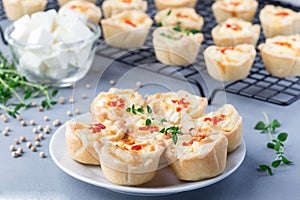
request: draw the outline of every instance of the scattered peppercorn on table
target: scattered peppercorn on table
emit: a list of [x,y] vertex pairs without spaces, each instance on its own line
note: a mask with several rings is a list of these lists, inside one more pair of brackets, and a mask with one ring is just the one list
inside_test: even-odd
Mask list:
[[[97,55],[87,76],[71,87],[61,88],[56,96],[57,104],[48,110],[38,106],[42,99],[37,98],[30,109],[25,110],[21,109],[16,118],[11,117],[1,110],[0,129],[0,159],[2,164],[0,168],[0,199],[99,199],[107,200],[114,199],[118,200],[153,199],[197,199],[201,198],[208,199],[296,199],[300,196],[299,186],[300,182],[299,174],[300,150],[298,128],[300,116],[299,110],[300,100],[285,107],[230,94],[219,93],[205,112],[215,110],[225,103],[232,104],[243,118],[243,139],[246,145],[246,155],[240,166],[236,163],[228,162],[227,167],[232,169],[228,177],[210,179],[215,183],[199,187],[193,185],[194,183],[174,180],[174,175],[160,173],[161,177],[155,177],[149,184],[136,187],[120,186],[124,189],[115,191],[111,188],[105,188],[109,183],[104,177],[91,181],[90,177],[97,177],[101,170],[98,166],[90,167],[97,170],[87,171],[92,173],[79,178],[74,175],[75,171],[68,171],[64,162],[69,155],[65,153],[51,157],[50,152],[57,152],[65,146],[64,137],[59,143],[51,144],[53,138],[58,139],[57,135],[67,121],[76,119],[81,115],[89,112],[91,103],[100,91],[108,91],[111,87],[130,88],[137,89],[143,96],[160,92],[175,91],[182,89],[197,93],[197,89],[186,81],[182,81],[161,74],[148,71],[143,68],[136,68],[117,62],[112,63],[109,59]],[[253,128],[260,121],[265,121],[262,112],[266,112],[271,120],[277,119],[281,124],[274,136],[275,138],[281,132],[287,132],[289,136],[285,143],[285,156],[294,163],[273,168],[273,177],[256,169],[262,164],[270,165],[274,157],[274,153],[267,148],[267,144],[270,140],[268,134],[263,134]],[[4,44],[0,42],[0,51],[9,56],[9,50]],[[77,164],[75,170],[82,172],[87,166]],[[173,190],[178,184],[185,184],[177,192]],[[1,26],[7,26],[8,21],[0,21]],[[157,197],[140,197],[144,195]],[[241,146],[233,152],[241,150]],[[165,180],[160,183],[156,180]]]

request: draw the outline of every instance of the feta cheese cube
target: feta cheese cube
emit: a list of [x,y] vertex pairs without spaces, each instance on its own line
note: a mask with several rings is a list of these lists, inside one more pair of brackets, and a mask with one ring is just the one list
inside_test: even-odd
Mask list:
[[54,25],[55,20],[55,16],[46,12],[36,12],[31,15],[31,22],[32,30],[34,30],[38,28],[44,28],[46,31],[51,32],[52,32]]
[[24,52],[19,61],[19,65],[23,68],[36,74],[40,75],[41,73],[41,67],[42,61],[40,57],[30,52]]
[[51,56],[46,57],[43,59],[43,63],[49,68],[56,68],[64,70],[68,68],[67,60],[67,56],[65,52],[61,51],[55,51],[55,52],[50,55]]
[[24,26],[28,28],[30,28],[31,24],[31,20],[29,16],[30,15],[25,15],[23,16],[17,20],[13,22],[13,25],[15,28],[16,29],[20,27],[24,27]]
[[85,23],[81,21],[77,21],[73,23],[70,27],[69,32],[73,33],[78,39],[78,41],[83,40],[87,38],[93,37],[92,36],[93,34],[91,30],[87,27]]
[[27,42],[29,34],[29,28],[28,30],[27,26],[18,25],[18,27],[17,25],[13,31],[10,36],[15,40],[18,41],[23,42]]
[[30,44],[43,45],[51,45],[53,43],[54,39],[50,32],[46,30],[43,28],[39,28],[31,32],[28,38],[28,41],[26,41]]

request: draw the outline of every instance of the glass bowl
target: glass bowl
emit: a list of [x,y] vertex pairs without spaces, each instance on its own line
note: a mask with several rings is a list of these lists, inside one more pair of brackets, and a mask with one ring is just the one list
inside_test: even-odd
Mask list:
[[89,70],[92,64],[97,46],[97,41],[101,33],[99,25],[89,21],[85,24],[89,27],[93,34],[89,37],[83,40],[69,43],[60,43],[49,45],[42,45],[30,44],[18,41],[12,38],[11,34],[14,30],[13,24],[9,25],[5,30],[4,36],[9,45],[13,58],[14,63],[16,64],[17,70],[29,80],[33,82],[47,84],[56,87],[66,87],[71,85],[85,76]]

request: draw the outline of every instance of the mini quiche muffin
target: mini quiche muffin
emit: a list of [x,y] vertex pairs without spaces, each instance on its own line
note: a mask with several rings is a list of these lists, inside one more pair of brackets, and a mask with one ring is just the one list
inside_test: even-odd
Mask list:
[[102,123],[94,123],[86,124],[75,122],[68,122],[66,125],[65,139],[69,155],[75,160],[81,163],[85,164],[96,165],[100,165],[99,158],[97,153],[94,148],[94,142],[95,142],[101,139],[110,140],[114,141],[122,139],[127,131],[127,129],[122,121],[117,121],[113,123],[107,120]]
[[91,104],[90,109],[91,116],[93,120],[99,122],[103,122],[106,120],[110,120],[113,122],[120,120],[124,120],[128,116],[128,112],[126,112],[127,107],[132,107],[134,104],[137,108],[141,107],[145,107],[146,104],[143,98],[137,91],[129,89],[122,89],[112,88],[107,92],[100,92],[96,98],[95,98]]
[[204,52],[204,57],[207,69],[210,76],[217,80],[222,81],[234,81],[243,79],[247,76],[254,61],[256,55],[256,51],[253,45],[246,44],[242,44],[235,47],[223,47],[211,46],[207,48]]
[[237,111],[233,106],[229,104],[225,104],[225,105],[221,107],[221,108],[214,112],[209,113],[198,119],[196,124],[197,130],[198,131],[192,134],[193,136],[198,135],[202,136],[203,132],[206,135],[222,134],[227,138],[228,142],[228,147],[227,151],[230,152],[234,151],[240,144],[242,139],[242,118]]
[[279,35],[291,35],[295,34],[300,33],[300,13],[294,11],[290,9],[285,8],[278,6],[277,7],[273,5],[267,5],[260,11],[260,15],[259,15],[262,26],[264,33],[264,34],[267,38],[272,37]]
[[225,169],[227,157],[227,145],[228,143],[226,138],[224,135],[218,134],[219,135],[201,136],[197,136],[183,135],[178,137],[178,141],[176,146],[171,139],[167,142],[165,156],[168,161],[170,161],[170,166],[178,179],[186,181],[197,181],[206,179],[214,177],[222,173]]
[[94,144],[95,148],[100,156],[101,169],[106,178],[113,183],[119,185],[136,186],[148,182],[154,178],[155,173],[158,169],[159,163],[161,156],[164,151],[165,147],[163,142],[153,139],[146,140],[128,139],[122,139],[124,140],[114,141],[99,142]]
[[[57,0],[60,6],[62,6],[67,3],[71,1],[74,1],[72,0]],[[97,0],[81,0],[79,1],[84,1],[94,3],[95,4]]]
[[153,33],[153,44],[157,60],[167,65],[172,65],[183,66],[188,65],[194,63],[199,52],[200,47],[203,40],[203,34],[199,33],[194,33],[186,31],[178,31],[177,29],[169,27],[158,27]]
[[160,93],[155,94],[147,97],[147,101],[148,105],[152,108],[154,113],[162,119],[164,119],[168,122],[175,125],[179,125],[185,118],[189,118],[193,119],[198,118],[203,115],[208,103],[206,98],[200,97],[196,95],[193,95],[183,90],[179,90],[178,92]]
[[15,20],[27,14],[31,14],[38,11],[42,11],[45,9],[47,2],[47,0],[12,0],[3,0],[3,4],[6,15],[10,20]]
[[137,48],[143,45],[150,30],[151,26],[153,22],[151,18],[146,14],[142,11],[136,10],[126,10],[119,14],[114,15],[110,18],[103,19],[101,22],[104,36],[106,44],[110,46],[127,49],[130,48]]
[[158,10],[160,10],[168,8],[174,8],[189,7],[194,8],[196,6],[197,0],[154,0],[154,2]]
[[63,14],[65,12],[67,12],[71,10],[84,15],[87,16],[88,19],[96,23],[99,23],[102,15],[100,8],[95,5],[95,4],[88,2],[78,0],[74,0],[69,2],[60,8],[59,12]]
[[256,24],[257,25],[252,25],[251,23],[238,18],[230,18],[216,26],[212,31],[212,36],[214,43],[218,46],[230,47],[239,45],[240,44],[251,44],[255,46],[256,46],[260,33],[260,26]]
[[218,0],[212,5],[212,9],[216,19],[218,23],[222,22],[229,18],[234,17],[240,18],[245,20],[248,21],[252,21],[255,15],[258,6],[258,2],[255,0]]
[[193,29],[197,30],[201,30],[203,26],[204,22],[203,17],[196,13],[195,9],[194,8],[190,8],[184,7],[186,8],[170,8],[162,10],[157,13],[154,18],[157,24],[161,26],[178,27],[179,27],[183,30],[189,30]]
[[272,38],[267,39],[265,43],[259,45],[259,49],[261,53],[264,65],[265,65],[266,69],[271,75],[283,78],[284,77],[291,77],[295,76],[300,75],[300,36],[298,33],[297,35],[287,36],[279,36]]
[[104,15],[105,18],[108,18],[112,16],[120,13],[125,10],[137,10],[146,11],[147,9],[147,1],[143,0],[105,0],[102,5],[102,8]]

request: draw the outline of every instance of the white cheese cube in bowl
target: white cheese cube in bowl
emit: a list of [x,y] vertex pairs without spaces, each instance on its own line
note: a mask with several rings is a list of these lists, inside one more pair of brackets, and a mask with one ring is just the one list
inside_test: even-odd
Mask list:
[[30,44],[40,45],[49,46],[53,44],[54,39],[52,35],[50,32],[43,28],[38,28],[31,32],[28,38],[27,43]]
[[[69,86],[86,75],[92,64],[97,46],[96,44],[100,34],[100,27],[96,24],[76,15],[72,13],[67,16],[58,15],[54,9],[46,12],[39,12],[34,14],[30,17],[25,17],[20,21],[16,21],[15,26],[13,24],[7,27],[4,35],[10,46],[18,70],[30,81],[41,83],[46,83],[55,87],[64,87]],[[17,28],[22,31],[16,33]]]
[[42,71],[41,69],[42,59],[38,56],[30,52],[24,52],[22,56],[20,57],[19,64],[23,66],[23,70],[32,72],[33,73],[37,75],[40,75]]

